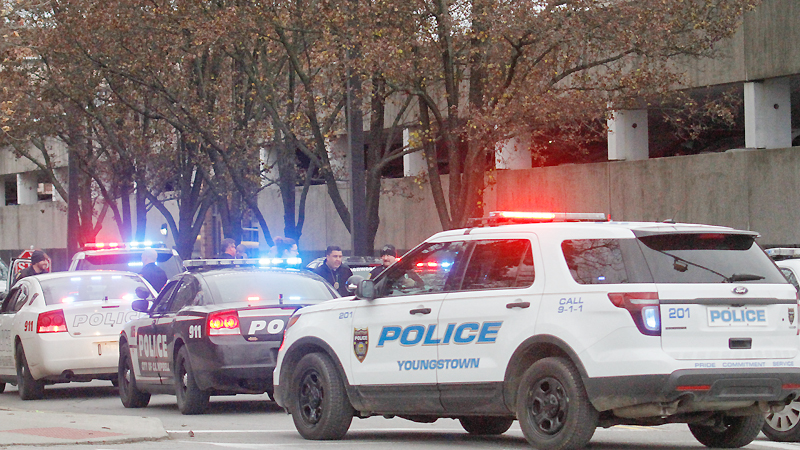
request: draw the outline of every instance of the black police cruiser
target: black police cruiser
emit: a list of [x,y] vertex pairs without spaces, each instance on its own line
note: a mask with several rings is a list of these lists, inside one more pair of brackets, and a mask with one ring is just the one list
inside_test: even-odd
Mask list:
[[[123,405],[129,409],[147,406],[151,394],[176,394],[179,409],[184,414],[198,414],[206,410],[210,395],[229,395],[243,393],[267,393],[272,396],[272,374],[286,324],[294,310],[339,296],[320,276],[300,270],[264,266],[285,264],[279,259],[246,260],[194,260],[185,262],[188,271],[173,277],[151,304],[146,300],[135,300],[133,308],[149,315],[127,323],[120,335],[119,390]],[[143,298],[147,294],[136,291]]]

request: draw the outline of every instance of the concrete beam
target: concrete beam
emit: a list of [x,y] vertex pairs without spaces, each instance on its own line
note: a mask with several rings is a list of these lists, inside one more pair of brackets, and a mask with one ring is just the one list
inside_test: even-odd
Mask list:
[[[419,176],[427,172],[427,165],[423,151],[418,151],[418,152],[407,154],[403,156],[403,168],[405,177],[414,177]],[[406,127],[403,131],[403,144],[404,148],[408,148],[410,144],[410,130]]]
[[776,78],[755,82],[748,82],[744,84],[745,119],[745,147],[750,148],[758,148],[771,149],[791,147],[791,106],[790,83],[789,78]]
[[17,201],[18,205],[29,204],[34,204],[38,202],[38,177],[36,172],[24,172],[16,175],[17,181]]

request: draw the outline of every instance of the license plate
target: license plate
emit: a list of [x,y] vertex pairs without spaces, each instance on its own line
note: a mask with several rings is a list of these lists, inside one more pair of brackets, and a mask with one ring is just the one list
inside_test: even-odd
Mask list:
[[93,344],[96,346],[98,356],[110,354],[114,352],[118,352],[118,345],[119,345],[117,341],[108,341],[106,342],[97,342]]
[[750,307],[708,307],[707,311],[708,323],[709,327],[743,327],[768,326],[767,313],[766,308]]

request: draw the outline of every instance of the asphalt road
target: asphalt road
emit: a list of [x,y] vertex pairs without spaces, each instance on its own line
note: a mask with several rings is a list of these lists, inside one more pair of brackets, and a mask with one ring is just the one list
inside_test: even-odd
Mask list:
[[[505,435],[495,437],[473,437],[464,432],[456,420],[442,419],[432,424],[419,424],[396,418],[388,419],[377,417],[366,419],[355,419],[345,439],[341,441],[305,441],[295,431],[291,418],[265,396],[244,395],[229,397],[213,397],[207,414],[186,417],[178,411],[173,396],[163,395],[153,396],[149,407],[141,409],[125,409],[120,402],[116,389],[106,382],[68,384],[48,387],[43,400],[21,402],[15,387],[7,386],[6,392],[0,395],[0,407],[51,412],[80,413],[119,416],[121,421],[127,416],[142,416],[159,418],[169,435],[169,440],[109,445],[61,445],[49,448],[90,450],[111,449],[200,450],[220,448],[237,449],[306,449],[349,450],[373,449],[390,450],[475,449],[530,449],[516,423]],[[598,429],[589,445],[589,449],[616,450],[651,449],[670,450],[705,448],[694,439],[686,426],[677,424],[658,427],[619,426],[608,429]],[[770,442],[762,435],[746,448],[760,450],[775,449],[800,450],[800,444]],[[36,448],[29,446],[4,446],[0,441],[0,447],[18,450]]]

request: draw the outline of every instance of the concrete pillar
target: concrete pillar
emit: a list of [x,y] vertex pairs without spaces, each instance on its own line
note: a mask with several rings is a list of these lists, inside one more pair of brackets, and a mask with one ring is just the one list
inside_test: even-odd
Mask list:
[[[427,164],[425,160],[424,152],[420,150],[418,152],[407,154],[403,156],[403,168],[405,177],[412,177],[419,176],[427,172]],[[403,131],[403,147],[408,148],[411,142],[410,130],[406,127]]]
[[[54,174],[59,182],[67,189],[68,177],[68,168],[64,167],[65,168],[58,168],[54,169]],[[53,194],[52,197],[52,201],[66,202],[66,199],[62,198],[59,194],[54,185],[53,184],[52,190]]]
[[277,150],[270,146],[271,147],[264,147],[260,149],[260,162],[266,173],[266,179],[272,182],[277,182],[279,175],[279,170],[277,165],[278,155]]
[[27,172],[18,174],[17,175],[17,202],[19,205],[28,204],[34,204],[38,202],[38,175],[34,172]]
[[336,180],[349,180],[349,159],[347,158],[348,150],[348,140],[346,135],[331,137],[328,141],[327,148],[332,170]]
[[641,110],[623,110],[613,111],[613,116],[607,121],[608,129],[608,160],[645,160],[649,158],[648,134],[648,124],[647,109]]
[[530,149],[530,141],[526,138],[513,138],[497,144],[495,155],[495,164],[497,169],[530,169],[532,166],[532,159]]
[[791,147],[791,117],[790,84],[789,78],[776,78],[755,82],[748,82],[744,84],[745,124],[745,147],[750,148],[786,148]]
[[6,201],[5,182],[5,177],[0,176],[0,206],[6,206]]

